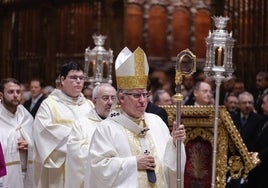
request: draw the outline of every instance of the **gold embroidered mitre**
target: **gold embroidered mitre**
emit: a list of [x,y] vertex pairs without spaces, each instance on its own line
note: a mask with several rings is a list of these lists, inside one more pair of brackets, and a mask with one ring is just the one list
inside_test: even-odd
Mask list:
[[117,83],[117,88],[120,89],[129,89],[142,88],[146,88],[148,76],[149,68],[146,55],[143,50],[139,47],[132,53],[126,46],[119,54],[115,62],[116,79]]

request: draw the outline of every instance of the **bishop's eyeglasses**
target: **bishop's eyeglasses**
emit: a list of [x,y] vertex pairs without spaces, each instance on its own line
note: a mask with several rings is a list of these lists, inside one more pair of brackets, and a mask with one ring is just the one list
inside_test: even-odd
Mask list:
[[144,98],[145,98],[149,97],[149,93],[145,92],[143,93],[136,93],[132,92],[134,93],[128,92],[124,92],[123,94],[131,96],[136,99],[138,99],[142,96]]

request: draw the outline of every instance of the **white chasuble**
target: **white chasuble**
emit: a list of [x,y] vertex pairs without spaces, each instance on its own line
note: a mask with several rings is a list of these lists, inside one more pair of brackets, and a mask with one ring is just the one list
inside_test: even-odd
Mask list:
[[[157,180],[155,184],[148,183],[146,171],[138,171],[137,164],[136,155],[144,153],[140,138],[137,134],[123,125],[127,121],[120,120],[121,117],[128,118],[119,111],[112,111],[107,119],[103,120],[96,129],[91,141],[89,152],[89,188],[104,188],[102,187],[110,188],[123,188],[127,187],[134,188],[146,188],[152,187],[167,188],[172,186],[170,185],[176,185],[176,148],[173,142],[167,127],[160,117],[156,115],[148,113],[144,113],[144,119],[146,124],[149,129],[145,137],[147,143],[150,150],[150,154],[153,155],[156,161],[156,166],[155,171],[157,178]],[[184,171],[185,162],[186,158],[185,153],[184,146],[182,143],[182,166]]]
[[[32,131],[33,119],[30,113],[21,105],[17,106],[17,110],[14,114],[5,109],[3,105],[0,102],[0,140],[2,147],[5,159],[7,171],[7,175],[0,178],[0,184],[4,188],[33,188],[33,146]],[[23,138],[28,144],[28,152],[19,152],[18,147],[18,138]]]
[[87,160],[87,156],[89,145],[89,141],[87,135],[87,128],[78,123],[79,124],[74,123],[81,118],[89,117],[89,112],[93,107],[92,103],[90,103],[81,95],[77,98],[72,98],[64,94],[61,90],[55,89],[49,96],[48,98],[43,101],[36,115],[34,123],[34,135],[36,155],[34,163],[35,175],[35,186],[41,188],[76,188],[83,187],[84,176],[85,172],[85,164]]

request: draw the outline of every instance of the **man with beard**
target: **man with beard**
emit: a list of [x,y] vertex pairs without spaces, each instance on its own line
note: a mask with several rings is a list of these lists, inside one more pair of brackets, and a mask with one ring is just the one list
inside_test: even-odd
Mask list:
[[33,170],[32,166],[33,154],[33,150],[32,129],[33,119],[30,113],[20,104],[22,100],[20,83],[16,79],[12,78],[2,79],[0,85],[0,97],[1,101],[0,106],[0,141],[2,146],[6,164],[7,171],[7,175],[0,178],[0,187],[6,188],[10,187],[23,188],[29,188],[33,187]]
[[[76,62],[72,61],[63,65],[60,75],[60,81],[61,85],[59,89],[54,89],[52,93],[43,101],[35,117],[34,126],[34,136],[36,156],[34,163],[35,175],[35,186],[39,188],[57,188],[82,187],[84,183],[85,167],[86,166],[88,150],[90,141],[87,133],[91,131],[91,125],[79,125],[75,124],[75,121],[81,118],[88,117],[90,116],[90,111],[94,106],[91,101],[86,99],[81,92],[84,84],[85,78],[83,71]],[[80,143],[86,141],[81,147]]]

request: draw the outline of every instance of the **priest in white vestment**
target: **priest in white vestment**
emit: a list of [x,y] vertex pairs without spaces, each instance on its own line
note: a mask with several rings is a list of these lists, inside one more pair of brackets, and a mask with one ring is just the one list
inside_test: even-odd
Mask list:
[[41,188],[79,188],[84,186],[84,178],[86,170],[87,157],[89,146],[89,139],[88,135],[93,128],[91,125],[83,126],[80,124],[75,123],[78,119],[90,116],[90,110],[94,107],[93,103],[84,97],[81,92],[85,78],[82,70],[75,62],[71,62],[63,66],[60,77],[61,85],[60,89],[55,89],[41,105],[36,115],[34,123],[34,136],[36,155],[34,163],[35,177],[35,186]]
[[[138,47],[133,53],[128,48],[124,48],[117,57],[115,67],[118,92],[117,96],[120,107],[118,110],[113,110],[108,117],[98,125],[92,137],[89,152],[89,172],[87,188],[145,188],[147,187],[170,188],[176,187],[177,161],[177,152],[176,144],[177,140],[185,140],[185,130],[183,124],[176,128],[175,122],[171,137],[166,125],[159,116],[145,112],[148,94],[146,90],[148,71],[148,66],[146,56],[142,49]],[[184,144],[181,144],[181,162],[181,168],[180,170],[183,175],[186,158]]]
[[[110,112],[116,101],[116,91],[114,87],[108,83],[101,83],[93,88],[92,96],[92,100],[95,107],[88,113],[90,113],[89,117],[85,118],[82,118],[77,121],[76,124],[80,124],[82,126],[89,127],[92,129],[89,131],[87,131],[89,140],[91,140],[91,138],[93,134],[95,129],[99,124],[102,120],[106,119]],[[87,187],[89,184],[88,178],[88,174],[85,177],[85,183],[86,183],[85,187]],[[87,173],[90,173],[88,172],[88,167],[87,169]],[[85,154],[88,155],[88,153]],[[87,167],[87,166],[88,165],[84,166]]]
[[0,140],[5,158],[7,174],[3,177],[0,178],[0,188],[33,188],[33,146],[32,131],[33,119],[30,113],[20,104],[21,100],[21,94],[20,83],[16,80],[12,78],[8,78],[2,80],[0,84],[0,96],[1,100],[0,107]]

